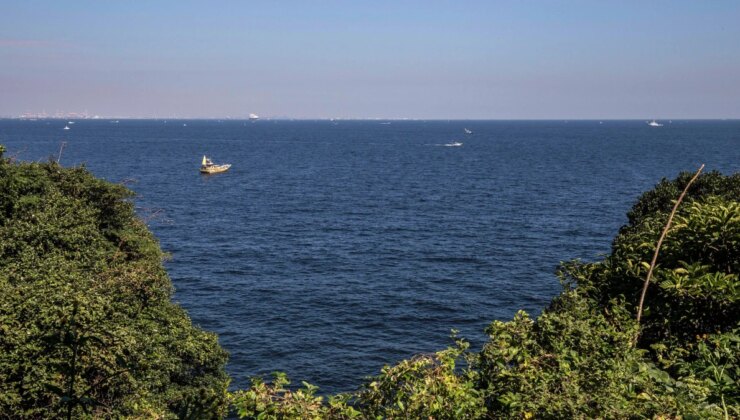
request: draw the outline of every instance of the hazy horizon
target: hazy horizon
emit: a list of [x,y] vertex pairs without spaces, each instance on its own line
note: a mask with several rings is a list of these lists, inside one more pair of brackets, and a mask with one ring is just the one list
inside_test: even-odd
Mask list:
[[[557,122],[647,122],[654,120],[660,122],[671,121],[736,121],[740,118],[725,118],[721,117],[709,118],[673,118],[669,117],[661,118],[419,118],[391,117],[387,118],[369,117],[336,118],[330,117],[297,118],[289,117],[268,117],[259,117],[259,121],[333,121],[337,122],[346,121],[350,122],[355,121],[380,121],[401,122],[405,121],[432,122],[515,122],[519,121],[546,122],[550,121]],[[82,118],[59,116],[50,116],[42,118],[5,115],[7,116],[0,116],[0,120],[26,120],[30,119],[41,120],[51,120],[74,121],[86,120],[106,122],[110,120],[129,120],[176,121],[180,120],[199,121],[218,121],[255,122],[246,117],[200,117],[196,116],[188,117],[105,116],[98,116],[86,118]]]
[[579,0],[541,3],[471,1],[465,2],[378,2],[363,4],[328,1],[320,5],[297,2],[223,2],[217,7],[205,2],[158,2],[154,4],[79,2],[68,4],[46,1],[5,5],[0,22],[0,116],[12,117],[27,113],[80,113],[121,118],[245,119],[249,113],[281,119],[553,120],[740,119],[740,3],[728,1],[702,3],[689,1],[625,2],[606,4]]

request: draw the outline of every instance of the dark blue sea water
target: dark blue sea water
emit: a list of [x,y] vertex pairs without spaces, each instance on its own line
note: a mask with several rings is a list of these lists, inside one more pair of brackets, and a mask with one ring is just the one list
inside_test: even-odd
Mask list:
[[[640,121],[431,122],[303,121],[133,121],[79,121],[63,132],[64,121],[1,120],[0,141],[22,160],[44,159],[58,152],[60,141],[67,141],[62,157],[63,165],[85,164],[94,174],[115,182],[126,180],[138,194],[137,205],[143,217],[157,216],[148,223],[173,258],[166,264],[176,288],[175,298],[201,327],[217,332],[231,356],[228,368],[237,387],[246,385],[248,376],[283,370],[295,380],[311,381],[326,391],[352,390],[368,375],[376,374],[383,364],[448,346],[450,329],[457,329],[478,348],[485,338],[482,331],[491,320],[509,318],[520,308],[537,314],[561,288],[553,272],[560,261],[578,258],[589,260],[609,251],[611,241],[636,197],[664,177],[674,177],[680,171],[695,171],[700,164],[727,173],[740,171],[740,121],[677,121],[655,129]],[[228,173],[203,177],[197,171],[203,154],[234,165]],[[462,147],[443,147],[454,139],[464,142]],[[464,126],[475,132],[466,137]]]

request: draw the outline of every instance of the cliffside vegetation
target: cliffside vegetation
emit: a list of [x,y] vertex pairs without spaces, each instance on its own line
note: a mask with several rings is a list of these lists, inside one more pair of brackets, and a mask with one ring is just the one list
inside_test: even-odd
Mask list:
[[565,262],[558,273],[564,289],[538,317],[519,312],[511,321],[493,321],[486,330],[489,338],[481,350],[473,351],[465,340],[455,337],[452,347],[387,366],[352,393],[324,396],[313,385],[291,386],[285,375],[254,379],[248,389],[227,393],[228,378],[223,369],[227,357],[214,335],[194,328],[183,310],[171,302],[172,285],[161,263],[164,257],[155,239],[134,213],[130,190],[95,178],[83,168],[63,168],[54,162],[16,164],[3,157],[0,150],[0,417],[39,418],[129,417],[134,418],[220,418],[230,411],[241,418],[278,419],[332,418],[337,419],[415,418],[456,419],[499,418],[740,418],[740,303],[740,173],[729,177],[716,173],[702,174],[690,188],[665,239],[648,290],[641,322],[636,321],[637,306],[650,261],[675,200],[690,180],[690,173],[662,182],[638,199],[613,244],[611,253],[599,262]]
[[2,156],[3,149],[0,145],[0,413],[0,417],[31,418],[137,417],[158,418],[210,415],[217,418],[224,413],[228,380],[223,368],[228,356],[218,345],[216,336],[193,327],[185,312],[171,302],[172,285],[162,265],[163,255],[155,239],[135,214],[130,200],[132,193],[124,187],[97,179],[83,168],[63,168],[54,162],[14,164]]

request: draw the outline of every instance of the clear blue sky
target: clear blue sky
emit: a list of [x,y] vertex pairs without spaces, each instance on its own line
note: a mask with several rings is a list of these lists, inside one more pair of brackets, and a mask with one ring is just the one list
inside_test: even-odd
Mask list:
[[23,112],[88,111],[103,115],[207,117],[244,117],[249,113],[300,118],[377,117],[505,119],[514,118],[740,118],[740,1],[401,1],[140,1],[0,1],[0,115],[16,115]]

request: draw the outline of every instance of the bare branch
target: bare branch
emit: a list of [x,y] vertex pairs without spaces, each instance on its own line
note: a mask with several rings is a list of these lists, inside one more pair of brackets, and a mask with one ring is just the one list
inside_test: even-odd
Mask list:
[[[674,216],[679,206],[693,182],[698,178],[705,165],[703,163],[695,174],[687,184],[674,205],[667,222],[658,241],[641,293],[637,315],[637,323],[639,324],[641,319],[645,295],[656,264],[660,249],[665,238],[670,228]],[[639,330],[634,342],[636,342],[639,335]]]
[[136,210],[140,216],[141,221],[148,226],[151,222],[155,222],[164,224],[168,224],[172,223],[172,220],[166,217],[166,214],[164,209],[149,208],[145,207],[141,207]]
[[60,145],[60,147],[57,159],[57,163],[61,163],[60,162],[62,155],[63,150],[67,143],[66,141],[62,141]]

